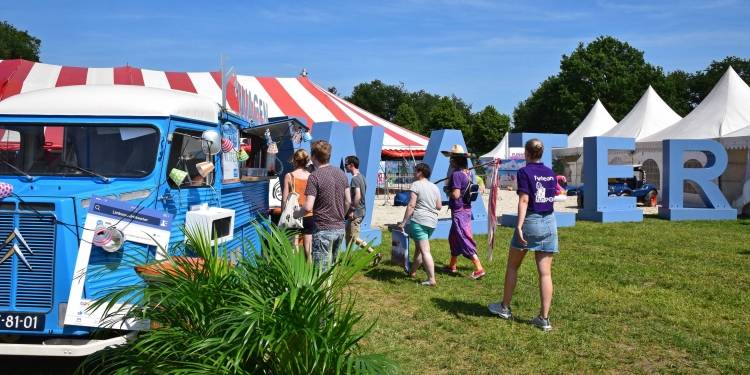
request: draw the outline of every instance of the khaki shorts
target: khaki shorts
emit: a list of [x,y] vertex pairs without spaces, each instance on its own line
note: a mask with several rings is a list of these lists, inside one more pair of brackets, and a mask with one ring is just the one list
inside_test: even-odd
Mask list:
[[359,239],[361,229],[361,225],[363,218],[356,218],[347,221],[346,228],[346,240],[347,244],[351,244],[355,240]]

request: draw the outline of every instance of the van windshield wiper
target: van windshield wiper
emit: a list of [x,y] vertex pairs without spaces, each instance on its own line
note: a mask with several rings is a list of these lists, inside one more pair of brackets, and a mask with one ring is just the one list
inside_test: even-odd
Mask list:
[[61,167],[66,168],[74,169],[102,179],[104,183],[108,183],[112,180],[110,178],[97,173],[88,169],[75,165],[64,164],[60,164]]
[[8,166],[19,174],[25,177],[27,180],[32,181],[34,180],[34,177],[28,174],[22,170],[11,163],[5,160],[0,160],[3,163]]

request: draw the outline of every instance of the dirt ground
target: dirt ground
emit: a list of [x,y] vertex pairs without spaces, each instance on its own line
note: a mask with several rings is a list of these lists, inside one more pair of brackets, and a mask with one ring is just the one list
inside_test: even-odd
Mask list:
[[[403,218],[405,206],[393,206],[393,194],[389,197],[382,195],[378,195],[375,200],[373,213],[372,226],[383,228],[387,225],[398,223]],[[499,196],[497,204],[497,212],[499,217],[504,213],[516,213],[518,201],[517,193],[514,191],[501,190]],[[576,200],[576,196],[568,196],[566,201],[562,202],[555,202],[555,210],[561,212],[577,212]],[[644,211],[644,214],[654,214],[658,213],[657,207],[638,207]],[[450,213],[445,206],[440,214],[440,218],[445,218],[450,217]],[[482,197],[486,208],[489,198],[488,194],[483,194]]]

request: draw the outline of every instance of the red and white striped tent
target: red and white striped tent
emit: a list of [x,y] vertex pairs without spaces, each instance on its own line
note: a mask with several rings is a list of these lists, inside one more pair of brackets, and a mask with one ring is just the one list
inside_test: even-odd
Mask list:
[[[380,126],[384,127],[383,157],[422,156],[428,143],[428,138],[403,128],[370,113],[332,94],[306,77],[285,78],[236,75],[237,82],[268,104],[268,117],[293,116],[306,119],[310,127],[317,122],[337,121],[356,126]],[[71,85],[134,85],[184,91],[210,98],[218,103],[221,99],[221,72],[170,72],[151,70],[127,66],[111,68],[91,68],[54,65],[16,59],[12,60],[0,60],[0,100],[22,93],[38,90]],[[230,80],[226,104],[234,111],[238,110],[237,98],[234,92],[234,80]]]

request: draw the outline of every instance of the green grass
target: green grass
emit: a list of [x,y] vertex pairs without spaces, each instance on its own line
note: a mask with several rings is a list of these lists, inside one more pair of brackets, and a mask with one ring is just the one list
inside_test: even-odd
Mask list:
[[[595,372],[622,373],[750,373],[750,220],[745,219],[734,222],[671,222],[649,218],[643,223],[604,224],[578,222],[574,228],[563,228],[559,232],[561,251],[555,258],[553,269],[555,288],[551,317],[554,330],[545,334],[527,323],[538,312],[539,302],[536,271],[532,257],[527,257],[521,270],[512,308],[518,320],[509,322],[489,315],[485,305],[499,300],[511,229],[498,227],[494,262],[486,262],[486,236],[477,236],[481,257],[488,274],[481,282],[468,279],[472,265],[464,258],[459,263],[460,277],[438,274],[438,288],[426,288],[405,277],[399,267],[385,263],[354,279],[351,288],[357,295],[357,308],[364,313],[366,322],[377,321],[372,333],[365,341],[364,349],[369,352],[384,352],[399,363],[404,374],[590,373]],[[450,255],[446,240],[434,240],[431,247],[438,267],[444,265]],[[390,236],[384,232],[382,250],[389,259]]]

